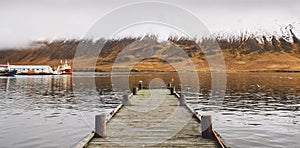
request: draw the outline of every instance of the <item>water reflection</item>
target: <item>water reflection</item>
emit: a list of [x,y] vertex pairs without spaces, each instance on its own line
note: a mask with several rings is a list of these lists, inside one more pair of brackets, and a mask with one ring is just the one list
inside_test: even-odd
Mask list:
[[[103,112],[108,112],[120,103],[124,91],[115,85],[123,85],[121,84],[112,84],[113,76],[109,73],[97,73],[94,75],[83,73],[78,73],[72,76],[67,75],[51,76],[30,76],[0,77],[0,144],[8,147],[15,146],[52,146],[56,147],[62,145],[66,147],[70,146],[79,140],[89,132],[93,126],[94,115]],[[297,139],[300,129],[300,113],[299,109],[300,105],[300,74],[296,73],[231,73],[227,74],[227,85],[226,90],[221,90],[214,95],[218,96],[219,93],[227,92],[222,100],[222,108],[216,112],[216,100],[211,98],[212,93],[211,88],[211,77],[210,73],[199,73],[199,81],[200,87],[198,91],[193,88],[194,80],[189,80],[188,84],[182,86],[177,73],[173,72],[169,73],[165,72],[159,73],[138,73],[132,72],[129,76],[128,83],[130,88],[137,86],[139,80],[143,80],[143,85],[147,88],[152,80],[159,78],[166,84],[174,78],[174,85],[179,92],[182,87],[188,87],[189,91],[180,92],[186,94],[188,103],[195,109],[203,114],[210,114],[215,111],[216,119],[214,123],[215,128],[220,132],[227,142],[237,147],[244,147],[249,145],[258,147],[269,146],[273,146],[274,142],[279,146],[285,146],[294,147],[300,144]],[[127,75],[123,73],[118,73],[113,75],[122,79],[127,80]],[[66,133],[75,133],[68,137],[68,143],[65,138]],[[15,132],[23,132],[18,137],[16,140],[15,136]],[[53,140],[57,140],[57,145],[53,144]],[[51,132],[44,131],[49,128]],[[185,77],[189,77],[187,72]]]
[[56,105],[62,103],[68,103],[72,97],[72,78],[69,76],[32,76],[34,77],[26,76],[19,76],[15,77],[5,77],[0,79],[1,86],[5,86],[5,89],[1,89],[1,91],[5,91],[5,96],[1,96],[1,101],[5,103],[5,107],[1,107],[1,110],[14,109],[26,109],[24,110],[40,109],[44,107],[49,107],[51,106],[46,106],[51,104]]

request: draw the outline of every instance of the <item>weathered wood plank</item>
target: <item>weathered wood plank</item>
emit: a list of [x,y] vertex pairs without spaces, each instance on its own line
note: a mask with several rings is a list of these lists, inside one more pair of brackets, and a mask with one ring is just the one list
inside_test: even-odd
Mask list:
[[185,106],[179,106],[179,100],[173,95],[168,95],[171,93],[166,89],[155,89],[151,90],[141,90],[129,100],[131,105],[123,106],[107,125],[107,138],[93,138],[87,147],[139,147],[143,146],[152,147],[219,147],[216,141],[209,139],[201,138],[201,128],[198,121]]
[[93,132],[92,132],[85,137],[78,143],[73,147],[75,148],[83,148],[87,147],[88,143],[92,140],[95,134],[94,130]]

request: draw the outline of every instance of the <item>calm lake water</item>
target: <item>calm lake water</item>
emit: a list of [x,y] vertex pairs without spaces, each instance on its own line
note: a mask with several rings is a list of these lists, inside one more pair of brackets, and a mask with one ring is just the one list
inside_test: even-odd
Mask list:
[[[151,80],[158,78],[163,79],[167,84],[173,77],[176,88],[180,93],[180,80],[176,73],[131,73],[129,79],[126,73],[117,73],[113,74],[113,79],[111,73],[74,73],[73,76],[65,75],[51,76],[30,76],[0,77],[0,143],[1,147],[72,147],[92,130],[94,126],[94,115],[102,113],[108,113],[120,103],[123,93],[126,89],[125,85],[131,87],[137,84],[139,80],[143,80],[143,85],[147,87]],[[200,86],[199,91],[192,88],[193,79],[190,86],[183,87],[191,87],[190,92],[181,92],[186,94],[188,103],[201,114],[212,114],[214,119],[213,126],[232,147],[298,147],[300,143],[299,139],[300,135],[300,73],[230,73],[226,75],[227,79],[226,90],[220,90],[226,94],[219,104],[215,103],[211,96],[212,92],[211,79],[210,73],[198,73]],[[122,84],[127,81],[131,83]]]

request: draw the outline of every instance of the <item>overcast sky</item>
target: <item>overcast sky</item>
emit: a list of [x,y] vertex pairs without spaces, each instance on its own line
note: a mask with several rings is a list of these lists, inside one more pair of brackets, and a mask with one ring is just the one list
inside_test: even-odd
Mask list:
[[[132,2],[140,2],[136,0],[49,0],[0,0],[0,48],[19,47],[24,45],[32,41],[39,40],[70,39],[83,37],[85,34],[94,23],[106,14],[117,8]],[[280,33],[280,27],[285,26],[289,24],[293,24],[296,34],[300,36],[300,0],[188,0],[168,0],[164,2],[172,3],[190,11],[202,21],[212,33],[238,33],[247,30],[250,32],[257,32],[269,34]],[[151,32],[166,36],[173,31],[166,32],[152,30],[145,27],[137,27],[137,33],[147,33]]]

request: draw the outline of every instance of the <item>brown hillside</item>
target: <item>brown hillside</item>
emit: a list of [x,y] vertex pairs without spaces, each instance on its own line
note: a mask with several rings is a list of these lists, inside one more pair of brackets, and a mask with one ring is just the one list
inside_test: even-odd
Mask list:
[[[5,63],[8,61],[12,64],[46,64],[56,68],[61,59],[66,59],[72,62],[78,46],[85,47],[94,46],[98,47],[104,44],[103,48],[98,58],[96,66],[96,71],[110,71],[114,63],[121,63],[125,68],[133,61],[139,62],[130,70],[137,71],[172,71],[177,70],[168,64],[174,63],[183,68],[188,67],[188,61],[191,60],[197,71],[209,71],[208,63],[206,59],[214,56],[218,47],[217,44],[221,48],[226,65],[226,70],[231,72],[240,71],[300,71],[300,41],[290,29],[292,42],[283,36],[278,38],[274,36],[269,37],[263,36],[261,39],[251,35],[247,37],[243,36],[239,37],[228,37],[230,38],[219,37],[215,40],[205,38],[199,41],[192,40],[184,38],[170,37],[166,42],[158,42],[156,36],[148,36],[144,38],[126,38],[115,40],[107,40],[101,39],[95,42],[84,40],[70,40],[49,42],[45,41],[33,42],[31,47],[23,49],[12,49],[0,50],[0,63]],[[156,58],[150,57],[143,59],[141,58],[149,53],[156,55],[161,55],[162,57]],[[180,48],[189,58],[182,57],[182,53],[176,51],[175,48]],[[84,69],[76,69],[79,70],[94,70],[94,67],[87,67]],[[79,57],[84,61],[87,57],[83,56]],[[192,69],[184,69],[188,71]]]

